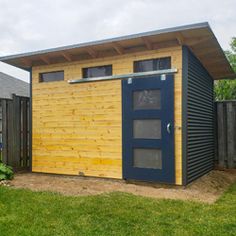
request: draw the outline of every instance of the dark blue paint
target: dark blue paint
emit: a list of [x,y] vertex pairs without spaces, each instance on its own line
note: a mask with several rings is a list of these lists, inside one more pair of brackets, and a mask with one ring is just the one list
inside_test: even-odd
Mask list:
[[[174,84],[173,75],[166,75],[166,80],[162,81],[160,76],[149,77],[133,79],[132,84],[128,84],[128,80],[122,80],[122,95],[123,103],[122,101],[123,127],[123,167],[123,178],[126,179],[169,183],[175,183],[174,144]],[[162,169],[157,169],[137,168],[133,167],[133,148],[157,148],[162,150]],[[133,139],[133,119],[161,119],[162,125],[162,139]],[[133,110],[133,92],[140,90],[152,90],[155,89],[161,89],[161,110]],[[171,134],[168,133],[166,127],[168,123],[171,123]]]

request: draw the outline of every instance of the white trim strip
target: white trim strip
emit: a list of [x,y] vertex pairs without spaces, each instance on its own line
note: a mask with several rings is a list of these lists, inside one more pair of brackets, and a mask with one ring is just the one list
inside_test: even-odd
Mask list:
[[68,80],[69,85],[70,84],[79,83],[91,82],[96,81],[113,80],[120,79],[133,78],[147,76],[155,75],[168,74],[176,73],[179,71],[175,68],[172,69],[160,70],[145,72],[134,73],[118,75],[108,76],[101,77],[85,78],[70,80]]

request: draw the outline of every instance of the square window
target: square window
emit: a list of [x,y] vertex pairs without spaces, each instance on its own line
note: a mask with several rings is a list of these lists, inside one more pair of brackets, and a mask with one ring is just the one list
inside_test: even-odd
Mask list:
[[171,69],[171,57],[163,57],[165,58],[160,58],[152,59],[137,61],[134,62],[134,71],[135,73],[139,72],[143,72],[159,70],[167,69]]
[[64,71],[56,71],[58,72],[54,72],[40,73],[39,83],[40,82],[47,82],[62,81],[64,80]]
[[98,77],[111,76],[112,74],[112,65],[104,65],[106,66],[101,66],[85,68],[82,69],[83,78],[89,78]]

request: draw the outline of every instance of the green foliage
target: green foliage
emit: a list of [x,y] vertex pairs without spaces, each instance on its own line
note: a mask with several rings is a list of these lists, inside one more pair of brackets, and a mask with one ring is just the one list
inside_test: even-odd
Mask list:
[[[235,79],[233,80],[221,80],[216,82],[215,85],[215,100],[219,101],[220,100],[235,100],[236,98],[236,81]],[[234,70],[236,73],[236,37],[234,37],[231,42],[230,44],[231,50],[225,51],[225,54]]]
[[233,37],[231,42],[230,45],[233,52],[236,53],[236,37]]
[[230,46],[231,50],[225,51],[226,56],[228,59],[235,72],[236,72],[236,37],[233,37],[231,41]]
[[214,93],[215,91],[215,99],[216,101],[227,100],[235,100],[236,98],[236,80],[219,80],[221,81],[216,81],[215,84]]
[[12,179],[14,175],[13,171],[11,167],[6,165],[1,162],[0,163],[0,181],[3,180],[10,180]]

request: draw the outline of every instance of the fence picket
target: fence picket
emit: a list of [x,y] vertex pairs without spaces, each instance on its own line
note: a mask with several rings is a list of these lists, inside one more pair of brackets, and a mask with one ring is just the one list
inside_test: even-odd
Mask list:
[[27,145],[28,147],[28,126],[27,122],[28,123],[27,101],[25,98],[22,102],[22,133],[21,138],[22,136],[22,147],[23,149],[22,154],[22,158],[23,166],[27,166],[28,152]]
[[235,119],[235,112],[233,108],[233,104],[234,103],[230,102],[226,104],[227,116],[227,155],[227,160],[228,168],[233,168],[234,166],[234,149],[235,139],[234,141],[235,125],[234,123]]
[[218,147],[221,147],[219,148],[218,149],[218,165],[220,168],[224,168],[225,166],[226,147],[225,130],[225,120],[224,105],[223,103],[219,103],[217,107],[217,113],[218,135]]
[[217,125],[218,139],[218,143],[217,150],[218,148],[217,162],[217,166],[222,168],[235,168],[236,166],[236,101],[224,101],[220,102],[216,102],[217,106]]
[[2,108],[2,140],[3,144],[2,151],[2,161],[5,163],[7,163],[8,148],[8,144],[7,139],[8,141],[7,132],[8,134],[7,125],[8,127],[7,118],[7,101],[5,100],[1,100]]

